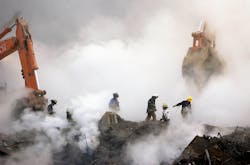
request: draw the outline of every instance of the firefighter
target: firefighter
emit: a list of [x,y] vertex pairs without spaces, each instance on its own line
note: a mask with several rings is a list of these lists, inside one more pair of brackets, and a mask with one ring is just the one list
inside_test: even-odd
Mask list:
[[113,93],[113,98],[110,100],[109,105],[109,109],[117,112],[118,110],[119,112],[120,108],[118,98],[119,97],[118,93]]
[[165,122],[169,121],[169,112],[167,111],[168,107],[168,105],[167,104],[163,104],[162,108],[163,108],[162,118],[160,120],[161,122]]
[[182,106],[181,113],[183,118],[184,118],[188,115],[187,114],[191,112],[191,107],[192,97],[190,96],[188,97],[187,98],[187,99],[173,106],[173,107]]
[[156,120],[156,116],[155,112],[157,109],[156,108],[155,101],[158,97],[157,93],[156,95],[155,93],[148,101],[147,114],[146,121],[150,120],[152,116],[153,120],[154,122]]
[[55,113],[53,107],[53,106],[57,104],[57,100],[52,99],[50,104],[48,105],[47,109],[49,114],[51,115]]
[[66,117],[68,121],[68,122],[72,122],[73,121],[72,116],[72,115],[67,109],[66,113]]

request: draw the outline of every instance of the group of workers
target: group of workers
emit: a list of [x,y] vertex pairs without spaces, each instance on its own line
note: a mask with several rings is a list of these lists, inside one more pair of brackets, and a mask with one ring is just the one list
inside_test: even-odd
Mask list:
[[[55,112],[53,107],[57,104],[57,100],[52,99],[51,101],[50,99],[51,102],[47,107],[48,114],[53,115]],[[69,122],[72,122],[73,120],[72,115],[67,109],[66,113],[66,117]]]
[[[146,121],[148,121],[152,119],[154,121],[156,121],[156,113],[155,113],[157,109],[156,108],[156,100],[159,96],[156,94],[154,94],[148,101],[147,112],[146,110],[147,114]],[[192,98],[190,95],[187,99],[173,106],[174,107],[181,106],[181,114],[184,119],[187,115],[187,114],[191,112],[191,106]],[[111,99],[109,103],[109,109],[116,112],[120,111],[120,107],[118,99],[119,98],[119,94],[117,93],[113,93],[113,97]],[[160,121],[165,122],[169,121],[169,112],[167,111],[168,107],[168,105],[164,103],[162,106],[163,111],[162,116],[162,117],[160,120]],[[51,100],[51,103],[48,105],[47,110],[50,115],[54,114],[53,106],[57,104],[57,101],[55,100]],[[72,121],[72,115],[67,109],[66,113],[66,117],[68,121]]]
[[[158,97],[157,93],[148,100],[147,115],[146,119],[148,122],[152,117],[154,122],[156,120],[156,116],[155,111],[157,110],[156,108],[155,101]],[[174,107],[181,106],[181,114],[184,119],[187,115],[187,114],[191,112],[191,107],[192,97],[190,96],[185,100],[173,106]],[[168,114],[169,112],[165,111],[168,109],[168,105],[167,104],[163,104],[162,109],[163,107],[163,111],[162,118],[159,120],[165,122],[169,120]]]
[[[148,100],[147,113],[146,121],[148,121],[152,118],[153,121],[157,120],[156,119],[156,113],[155,113],[157,109],[156,110],[156,105],[155,103],[158,96],[159,95],[155,94]],[[191,107],[192,97],[190,96],[188,96],[186,100],[184,100],[181,102],[173,106],[174,107],[181,106],[181,114],[184,119],[187,115],[187,114],[191,112]],[[118,98],[119,97],[118,93],[113,93],[113,98],[110,100],[109,105],[110,110],[112,110],[116,112],[120,110],[120,108]],[[162,107],[163,110],[162,117],[160,120],[160,121],[165,122],[169,121],[169,112],[167,111],[168,107],[168,105],[164,103]]]

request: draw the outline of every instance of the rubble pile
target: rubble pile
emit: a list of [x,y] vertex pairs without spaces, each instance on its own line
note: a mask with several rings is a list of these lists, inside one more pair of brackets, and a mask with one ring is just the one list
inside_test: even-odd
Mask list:
[[[66,144],[59,150],[52,150],[52,159],[54,165],[59,165],[70,164],[74,165],[95,164],[97,165],[102,164],[117,164],[126,165],[134,163],[126,157],[127,144],[131,144],[136,143],[136,141],[150,134],[156,135],[156,136],[162,133],[162,131],[167,131],[168,123],[162,123],[158,121],[137,122],[127,121],[123,119],[115,113],[107,111],[99,121],[98,125],[100,133],[99,138],[99,146],[95,149],[87,148],[84,152],[80,149],[78,144],[80,135],[81,134],[75,122],[69,124],[69,127],[62,130],[61,135],[68,137],[71,131],[75,131],[76,133],[74,137],[70,137]],[[183,164],[202,164],[206,165],[217,164],[231,165],[244,164],[250,164],[250,128],[244,128],[238,127],[230,134],[223,136],[219,133],[217,137],[205,136],[196,136],[184,150],[182,153],[172,164],[176,165]],[[36,144],[41,136],[45,137],[45,143],[49,143],[50,139],[44,133],[33,130],[28,131],[24,131],[8,135],[0,134],[0,164],[4,164],[12,154],[17,153],[28,147]],[[209,134],[213,132],[220,132],[220,128],[208,125],[204,125],[205,133]],[[161,165],[168,165],[172,162],[162,162]]]
[[38,133],[35,131],[21,131],[23,132],[18,132],[14,134],[7,135],[3,134],[0,133],[0,164],[4,164],[5,161],[12,153],[17,152],[25,148],[34,144],[36,135]]
[[[150,134],[159,135],[161,131],[168,127],[166,123],[148,121],[150,122],[133,122],[124,120],[120,116],[115,113],[110,112],[106,112],[100,120],[98,125],[100,133],[99,138],[100,144],[94,151],[89,148],[85,151],[81,150],[78,145],[80,133],[79,129],[76,123],[71,123],[68,128],[62,130],[61,135],[67,137],[71,131],[79,132],[74,137],[70,137],[67,143],[59,150],[52,150],[53,165],[61,165],[70,164],[74,165],[105,164],[130,164],[128,159],[125,163],[124,157],[126,148],[126,144],[131,143],[143,136]],[[21,151],[27,147],[32,145],[38,142],[36,138],[38,136],[43,136],[46,142],[50,142],[49,138],[41,132],[38,132],[34,130],[24,131],[15,134],[7,135],[0,134],[0,164],[4,164],[6,159],[12,154]]]
[[35,138],[36,134],[36,132],[34,131],[21,131],[23,132],[18,132],[14,134],[9,135],[1,134],[0,132],[0,151],[1,155],[9,155],[11,152],[16,151],[23,148],[24,147],[26,147],[34,143]]
[[175,161],[174,165],[183,164],[205,164],[209,165],[214,164],[233,165],[248,164],[250,163],[250,128],[236,128],[234,132],[230,134],[225,136],[221,136],[217,137],[204,136],[202,137],[196,136],[192,141],[185,149],[179,158]]
[[134,142],[137,139],[143,136],[150,134],[159,135],[162,131],[166,129],[167,127],[166,123],[162,124],[159,122],[135,122],[127,121],[123,119],[118,115],[114,113],[110,112],[106,112],[102,118],[99,122],[100,137],[99,135],[100,144],[96,150],[94,154],[94,164],[131,164],[129,160],[124,159],[126,147],[126,144]]

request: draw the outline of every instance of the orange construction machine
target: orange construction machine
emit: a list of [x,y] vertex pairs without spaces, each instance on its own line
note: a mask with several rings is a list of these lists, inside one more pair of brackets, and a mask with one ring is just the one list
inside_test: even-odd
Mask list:
[[193,33],[192,34],[193,39],[193,43],[192,47],[189,48],[187,54],[184,58],[182,66],[182,74],[188,84],[195,87],[199,90],[203,88],[212,76],[221,74],[223,71],[225,65],[224,62],[223,58],[217,53],[215,45],[215,34],[210,32],[208,28],[206,26],[205,22],[201,21],[201,23],[199,27],[199,30]]
[[[28,22],[22,16],[21,18],[17,18],[14,24],[10,26],[5,28],[0,34],[0,60],[1,60],[16,51],[18,51],[19,56],[21,64],[22,70],[21,70],[23,77],[25,81],[25,86],[33,91],[34,97],[43,97],[46,93],[45,91],[40,89],[38,79],[37,73],[38,67],[35,56],[33,48],[33,45],[31,35],[28,28]],[[1,39],[10,32],[11,32],[14,27],[16,27],[16,36],[12,37],[2,40]]]
[[28,88],[34,89],[35,91],[39,91],[39,85],[36,71],[38,68],[33,48],[33,44],[32,41],[31,36],[28,29],[28,25],[27,21],[23,18],[18,18],[17,20],[16,18],[16,23],[9,27],[5,28],[3,32],[0,33],[0,39],[2,38],[7,34],[12,31],[12,27],[13,29],[15,25],[16,27],[16,37],[14,37],[8,38],[2,41],[0,41],[0,60],[11,54],[16,51],[18,51],[20,60],[21,61],[22,71],[23,77],[25,81],[25,86]]

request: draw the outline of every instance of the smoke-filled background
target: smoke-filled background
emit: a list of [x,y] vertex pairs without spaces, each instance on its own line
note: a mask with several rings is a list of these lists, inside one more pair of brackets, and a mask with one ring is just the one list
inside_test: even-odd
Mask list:
[[[157,142],[148,137],[141,143],[128,147],[128,156],[132,158],[136,165],[140,162],[147,162],[147,155],[153,155],[151,165],[161,160],[171,160],[179,153],[178,149],[185,146],[191,140],[194,135],[202,133],[202,129],[195,129],[198,123],[206,123],[223,126],[246,126],[250,124],[248,120],[250,104],[248,98],[250,92],[248,72],[250,68],[250,49],[248,45],[250,40],[250,10],[249,12],[250,2],[246,0],[223,0],[219,1],[213,0],[208,1],[192,0],[188,1],[180,0],[173,1],[167,0],[152,1],[148,0],[141,1],[137,0],[92,0],[76,1],[56,0],[52,1],[46,0],[42,1],[22,0],[0,0],[0,25],[1,29],[17,13],[27,19],[33,39],[36,55],[39,66],[39,76],[41,88],[47,90],[47,98],[54,98],[58,100],[56,108],[57,118],[52,120],[60,120],[59,125],[64,127],[66,109],[70,109],[76,119],[80,124],[82,132],[96,140],[98,130],[95,124],[107,108],[108,102],[114,92],[118,92],[121,108],[120,115],[127,120],[142,121],[146,116],[147,101],[153,93],[158,93],[160,97],[157,101],[157,118],[160,118],[162,102],[171,106],[184,99],[189,95],[193,96],[193,108],[192,119],[194,123],[186,126],[187,123],[177,126],[180,121],[180,115],[177,109],[170,108],[170,114],[173,122],[173,134],[167,133],[157,138]],[[193,92],[186,86],[181,74],[182,61],[192,43],[191,33],[197,30],[201,19],[206,20],[210,28],[216,32],[216,47],[218,52],[224,59],[226,63],[226,70],[222,76],[213,78],[199,94]],[[21,68],[17,54],[15,53],[0,62],[0,83],[8,82],[7,97],[1,97],[1,131],[8,131],[11,127],[8,118],[12,101],[19,96],[24,85],[20,72]],[[50,117],[46,117],[36,128],[48,130],[43,124],[44,121],[49,122]],[[148,152],[144,150],[144,143],[149,145]],[[163,149],[169,146],[170,142],[173,146],[168,150]],[[24,115],[29,121],[33,121],[33,117],[30,118]],[[144,157],[140,156],[141,151],[145,152]],[[28,129],[24,122],[24,127],[19,129]],[[15,35],[12,32],[9,36]]]

